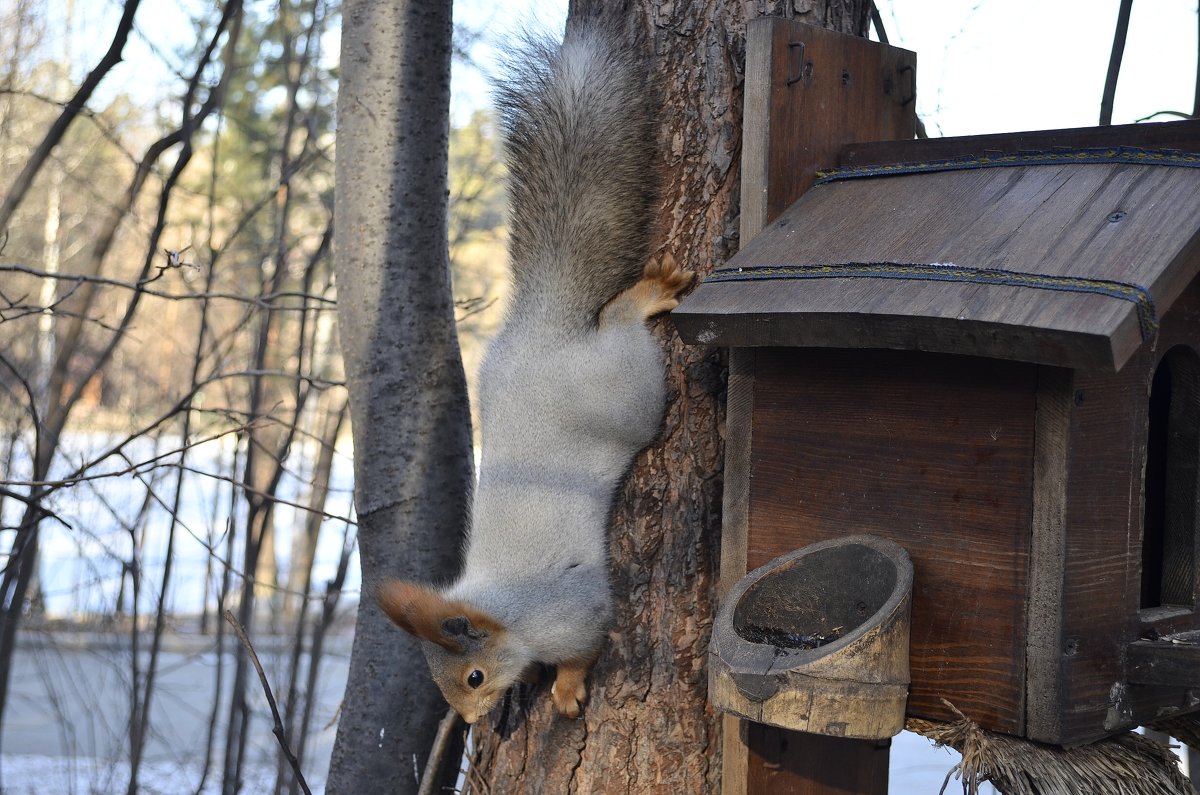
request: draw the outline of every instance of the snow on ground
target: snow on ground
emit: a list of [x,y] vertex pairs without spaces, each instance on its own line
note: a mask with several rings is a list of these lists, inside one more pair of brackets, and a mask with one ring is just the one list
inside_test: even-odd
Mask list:
[[[3,760],[3,790],[6,795],[111,795],[125,792],[128,785],[129,770],[128,763],[92,759],[23,755],[4,755]],[[141,784],[139,792],[145,795],[194,795],[202,777],[202,766],[159,761],[143,763],[139,778]],[[248,795],[273,792],[275,779],[275,768],[260,766],[246,771],[242,791]],[[206,779],[199,795],[221,795],[221,771],[213,770]],[[314,795],[324,792],[324,780],[308,780]]]

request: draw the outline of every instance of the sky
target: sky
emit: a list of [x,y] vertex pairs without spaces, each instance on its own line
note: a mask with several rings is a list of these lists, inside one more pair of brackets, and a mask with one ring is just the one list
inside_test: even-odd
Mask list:
[[[930,135],[962,135],[1096,125],[1120,0],[877,0],[889,42],[918,53],[918,112],[926,122]],[[1197,53],[1197,0],[1140,0],[1134,3],[1115,103],[1114,123],[1131,122],[1160,110],[1192,111]],[[483,37],[473,54],[484,71],[491,66],[508,33],[529,19],[540,20],[547,29],[561,29],[566,11],[566,1],[528,0],[460,0],[455,5],[455,21],[483,31]],[[481,70],[456,64],[454,112],[457,121],[465,110],[487,103],[486,81]]]
[[[1089,0],[1085,2],[1050,0],[878,0],[890,42],[918,53],[918,113],[925,119],[930,135],[962,135],[1096,125],[1120,0]],[[1191,113],[1194,100],[1197,48],[1197,0],[1140,0],[1134,3],[1114,106],[1114,123],[1129,123],[1164,109]]]
[[[1096,125],[1120,0],[877,0],[890,42],[918,53],[917,108],[931,135],[959,135]],[[1138,0],[1134,5],[1115,103],[1114,123],[1132,122],[1161,110],[1191,111],[1194,97],[1197,44],[1197,0]],[[475,109],[489,105],[488,74],[514,31],[526,26],[561,31],[566,15],[566,0],[458,0],[453,4],[456,24],[481,33],[471,52],[472,63],[454,63],[452,119],[463,124]],[[127,59],[106,81],[115,91],[173,85],[153,47],[168,54],[191,33],[184,8],[207,9],[215,0],[156,0],[141,6],[137,31],[127,47]],[[104,52],[120,11],[120,0],[75,0],[74,73],[78,81]],[[335,57],[336,33],[325,44],[329,57]]]

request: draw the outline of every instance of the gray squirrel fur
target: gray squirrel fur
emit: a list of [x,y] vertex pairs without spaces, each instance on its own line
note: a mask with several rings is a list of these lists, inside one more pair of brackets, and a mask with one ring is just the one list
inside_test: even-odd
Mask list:
[[586,698],[585,678],[603,643],[613,614],[607,536],[613,497],[637,453],[656,439],[665,405],[663,356],[646,323],[650,317],[673,308],[691,279],[668,255],[647,264],[653,155],[649,106],[637,55],[604,29],[585,25],[571,29],[562,45],[530,40],[496,91],[510,173],[512,298],[503,327],[490,346],[480,371],[482,455],[462,573],[442,589],[401,581],[386,582],[376,594],[382,607],[399,626],[421,638],[431,673],[451,706],[471,724],[488,712],[511,685],[530,674],[538,663],[558,666],[552,697],[561,714],[577,717]]

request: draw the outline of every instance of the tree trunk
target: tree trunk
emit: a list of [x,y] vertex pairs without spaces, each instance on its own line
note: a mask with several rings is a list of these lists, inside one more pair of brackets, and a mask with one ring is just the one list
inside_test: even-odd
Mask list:
[[415,793],[414,767],[423,764],[446,705],[430,677],[417,642],[393,626],[378,608],[372,593],[384,578],[401,577],[426,581],[450,577],[456,569],[471,480],[470,425],[464,374],[455,333],[446,243],[449,84],[452,28],[449,2],[352,0],[343,6],[335,223],[336,270],[339,294],[338,315],[350,400],[355,453],[356,497],[363,584],[347,685],[328,780],[329,794]]
[[[610,642],[590,678],[590,699],[582,719],[573,722],[556,715],[543,694],[507,740],[488,727],[479,728],[471,781],[487,783],[479,791],[499,793],[711,793],[720,791],[720,721],[707,702],[707,645],[716,604],[714,593],[719,555],[725,371],[722,352],[680,344],[668,321],[660,321],[659,331],[668,351],[671,398],[660,443],[639,457],[618,503],[611,532],[611,556],[618,607]],[[655,251],[670,251],[684,267],[704,275],[736,252],[738,245],[742,87],[746,20],[774,12],[858,35],[866,33],[870,4],[864,0],[818,0],[682,3],[666,0],[572,0],[568,22],[598,13],[620,17],[627,35],[645,47],[658,100],[657,138],[662,156]]]

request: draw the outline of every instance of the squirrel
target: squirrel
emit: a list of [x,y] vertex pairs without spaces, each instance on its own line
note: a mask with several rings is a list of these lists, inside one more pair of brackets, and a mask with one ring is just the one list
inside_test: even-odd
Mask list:
[[663,354],[648,326],[649,319],[673,308],[693,279],[668,254],[647,264],[653,152],[644,77],[634,50],[597,25],[571,27],[561,45],[532,39],[512,62],[496,93],[510,181],[511,231],[508,250],[514,289],[504,322],[485,355],[479,376],[482,453],[461,574],[444,588],[392,579],[375,593],[380,606],[397,625],[420,639],[433,677],[449,704],[470,724],[487,714],[513,684],[530,679],[541,663],[557,667],[551,698],[561,715],[578,718],[587,697],[586,678],[599,653],[613,614],[607,536],[613,499],[635,456],[657,438],[666,402]]

